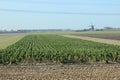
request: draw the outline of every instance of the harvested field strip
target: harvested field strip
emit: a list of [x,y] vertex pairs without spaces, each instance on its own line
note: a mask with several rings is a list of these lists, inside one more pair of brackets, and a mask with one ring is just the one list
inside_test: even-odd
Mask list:
[[116,45],[120,45],[120,41],[118,40],[113,40],[107,39],[95,38],[91,37],[81,36],[69,35],[63,35],[64,37],[77,38],[85,40],[88,40],[97,42],[110,44]]
[[23,36],[19,35],[0,35],[0,49],[2,49],[6,48],[6,47],[11,45],[18,41],[19,40],[23,38]]

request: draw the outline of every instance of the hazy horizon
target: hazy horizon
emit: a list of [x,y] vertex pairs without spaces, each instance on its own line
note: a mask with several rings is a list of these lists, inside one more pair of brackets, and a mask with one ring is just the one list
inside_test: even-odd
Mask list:
[[0,30],[4,30],[5,29],[9,30],[14,29],[12,30],[25,29],[85,29],[89,28],[89,25],[94,24],[96,29],[98,29],[106,27],[111,27],[120,28],[120,22],[119,24],[120,18],[120,1],[118,0],[99,0],[101,1],[95,0],[86,0],[82,1],[78,0],[63,0],[59,1],[53,0],[23,0],[19,1],[15,0],[0,0]]

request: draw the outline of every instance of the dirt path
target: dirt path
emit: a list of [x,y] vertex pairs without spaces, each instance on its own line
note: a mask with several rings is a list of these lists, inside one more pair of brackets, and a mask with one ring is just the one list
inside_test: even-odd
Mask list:
[[120,41],[119,40],[115,40],[105,39],[98,38],[88,37],[84,36],[86,37],[82,36],[78,36],[72,35],[63,35],[64,37],[77,38],[87,40],[98,42],[103,43],[111,44],[116,45],[120,45]]

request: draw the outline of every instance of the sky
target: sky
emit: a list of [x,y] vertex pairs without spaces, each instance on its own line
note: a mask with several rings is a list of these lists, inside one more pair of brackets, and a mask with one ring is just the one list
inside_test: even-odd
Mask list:
[[0,30],[4,30],[5,29],[9,30],[14,29],[12,30],[25,29],[85,29],[89,28],[89,25],[94,24],[97,29],[99,28],[110,27],[120,28],[120,0],[0,0]]

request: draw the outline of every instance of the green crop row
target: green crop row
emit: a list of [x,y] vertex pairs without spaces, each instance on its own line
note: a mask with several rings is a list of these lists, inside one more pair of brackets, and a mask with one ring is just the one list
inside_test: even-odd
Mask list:
[[3,64],[11,64],[16,63],[14,64],[23,63],[36,63],[47,62],[64,63],[80,63],[97,62],[107,62],[105,63],[112,62],[116,62],[120,61],[120,46],[111,45],[94,42],[85,40],[76,39],[63,37],[64,36],[54,35],[27,35],[29,36],[25,36],[25,37],[14,44],[10,46],[5,49],[0,51],[0,63]]

